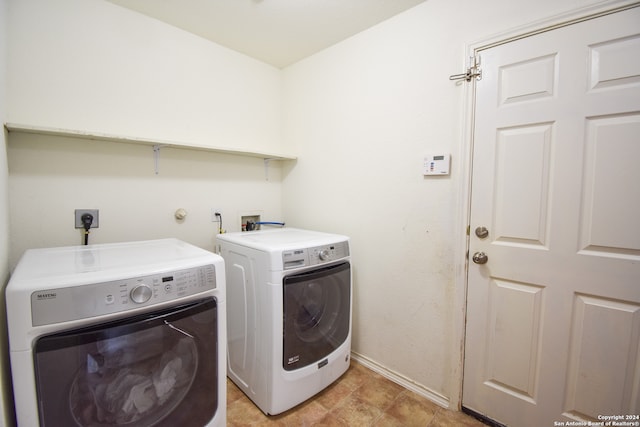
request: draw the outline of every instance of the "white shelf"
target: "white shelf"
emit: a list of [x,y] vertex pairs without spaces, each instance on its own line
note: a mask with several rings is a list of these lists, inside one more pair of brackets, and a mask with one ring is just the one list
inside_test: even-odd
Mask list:
[[108,134],[94,132],[75,130],[45,127],[12,123],[5,123],[5,127],[9,133],[14,132],[18,132],[34,134],[58,136],[125,143],[140,144],[163,148],[167,147],[172,148],[196,150],[214,152],[235,155],[261,158],[265,160],[297,160],[295,156],[267,152],[249,151],[220,147],[215,147],[172,141],[159,140]]

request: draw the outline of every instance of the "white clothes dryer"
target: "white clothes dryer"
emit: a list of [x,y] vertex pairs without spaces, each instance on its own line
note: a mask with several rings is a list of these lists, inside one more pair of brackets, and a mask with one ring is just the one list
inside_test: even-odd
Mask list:
[[226,313],[224,261],[220,256],[175,239],[164,239],[151,241],[27,250],[22,257],[11,278],[6,290],[7,313],[10,353],[17,421],[20,426],[210,426],[221,427],[226,425]]
[[265,414],[274,415],[284,412],[318,393],[339,378],[349,368],[351,347],[352,277],[348,237],[338,235],[290,228],[223,234],[217,236],[225,263],[227,278],[228,314],[228,376]]

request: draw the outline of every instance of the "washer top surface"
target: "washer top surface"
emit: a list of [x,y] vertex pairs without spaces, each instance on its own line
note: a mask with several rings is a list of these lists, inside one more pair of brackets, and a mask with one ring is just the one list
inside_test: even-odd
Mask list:
[[39,288],[72,284],[76,282],[99,282],[129,275],[137,275],[188,267],[215,261],[219,256],[177,239],[161,239],[145,241],[50,248],[30,249],[24,253],[11,277],[8,287],[30,284]]
[[221,234],[216,237],[220,240],[260,250],[271,252],[292,249],[305,248],[347,241],[348,237],[341,235],[327,233],[293,228],[283,228],[279,229],[274,229]]

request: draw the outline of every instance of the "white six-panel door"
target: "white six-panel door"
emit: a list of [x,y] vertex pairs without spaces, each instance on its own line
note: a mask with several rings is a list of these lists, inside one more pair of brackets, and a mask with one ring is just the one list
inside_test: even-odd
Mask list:
[[[629,10],[584,21],[481,51],[482,79],[476,82],[475,124],[474,137],[463,405],[509,426],[548,426],[572,420],[598,420],[599,416],[640,414],[640,6]],[[488,229],[488,237],[476,236],[478,226]]]

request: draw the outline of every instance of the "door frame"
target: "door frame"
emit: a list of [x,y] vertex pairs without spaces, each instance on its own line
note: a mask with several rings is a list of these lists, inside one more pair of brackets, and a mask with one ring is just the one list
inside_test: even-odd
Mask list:
[[[455,258],[454,269],[454,334],[451,354],[454,358],[452,372],[452,388],[449,398],[449,409],[460,410],[462,406],[462,393],[466,331],[466,318],[468,275],[468,262],[471,204],[473,152],[475,117],[475,84],[473,79],[471,84],[464,84],[462,115],[462,137],[457,156],[460,160],[461,174],[461,187],[457,198],[454,223],[457,224],[454,240],[454,254]],[[465,59],[478,54],[482,57],[482,51],[517,40],[606,15],[640,6],[640,0],[609,0],[598,4],[576,9],[500,33],[494,36],[470,43],[465,46]]]

